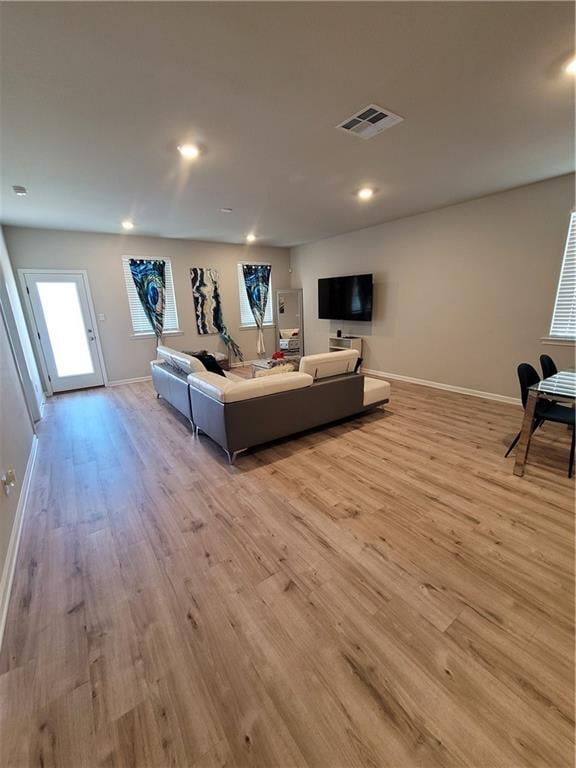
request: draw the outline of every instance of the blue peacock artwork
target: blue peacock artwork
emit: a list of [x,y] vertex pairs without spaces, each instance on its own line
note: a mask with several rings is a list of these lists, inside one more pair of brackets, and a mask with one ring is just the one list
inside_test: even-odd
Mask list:
[[162,338],[164,318],[165,296],[165,262],[161,260],[130,259],[129,264],[132,277],[143,309],[151,324],[157,339]]

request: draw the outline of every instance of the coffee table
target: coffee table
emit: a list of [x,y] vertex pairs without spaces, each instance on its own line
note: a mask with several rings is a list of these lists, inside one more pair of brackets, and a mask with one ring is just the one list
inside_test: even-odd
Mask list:
[[271,369],[281,365],[290,364],[295,372],[298,370],[300,359],[299,357],[287,357],[278,359],[268,358],[260,359],[252,362],[252,379],[258,371]]

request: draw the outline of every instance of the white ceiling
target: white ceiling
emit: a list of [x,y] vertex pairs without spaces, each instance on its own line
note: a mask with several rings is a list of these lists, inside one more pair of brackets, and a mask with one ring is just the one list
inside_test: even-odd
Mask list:
[[[574,8],[571,2],[249,3],[3,3],[1,65],[1,221],[15,225],[116,232],[126,217],[135,219],[135,233],[236,242],[253,228],[265,244],[289,245],[310,241],[572,171],[574,167],[574,81],[561,68],[574,46]],[[337,130],[336,124],[372,101],[403,116],[405,121],[367,142]],[[187,166],[174,149],[184,139],[205,144],[205,155]],[[369,204],[359,204],[353,192],[366,183],[379,191]],[[11,190],[13,183],[27,186],[29,195],[18,199]],[[220,213],[221,206],[234,208],[231,214]]]

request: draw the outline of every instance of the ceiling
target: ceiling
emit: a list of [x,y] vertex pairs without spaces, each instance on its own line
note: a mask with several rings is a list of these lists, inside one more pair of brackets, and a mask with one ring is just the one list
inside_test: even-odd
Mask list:
[[[289,245],[307,242],[574,171],[574,80],[561,69],[574,46],[574,6],[571,2],[191,3],[22,3],[3,3],[1,63],[1,221],[16,225],[119,233],[122,219],[133,218],[137,234],[238,242],[252,229],[263,244]],[[402,115],[406,121],[367,141],[336,131],[335,125],[371,102]],[[184,139],[202,144],[205,150],[196,162],[184,162],[175,146]],[[353,193],[364,184],[378,191],[369,203],[360,203]],[[11,189],[16,184],[28,187],[28,197],[16,197]]]

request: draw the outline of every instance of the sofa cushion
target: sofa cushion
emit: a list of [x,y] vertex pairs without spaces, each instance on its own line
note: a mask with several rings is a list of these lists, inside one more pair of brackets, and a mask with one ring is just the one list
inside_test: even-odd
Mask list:
[[188,382],[190,386],[202,392],[210,397],[223,403],[231,403],[311,386],[314,380],[308,374],[295,372],[260,378],[249,379],[236,382],[209,372],[203,373],[194,373],[188,376]]
[[315,379],[320,379],[347,373],[353,373],[359,355],[357,350],[344,350],[342,351],[304,356],[300,362],[299,370],[310,375]]
[[195,372],[205,372],[206,368],[200,360],[187,354],[161,345],[157,347],[157,355],[158,359],[163,360],[180,372],[188,374]]
[[365,407],[378,402],[381,402],[390,398],[390,386],[389,382],[382,380],[368,377],[364,377],[364,383],[363,404]]

